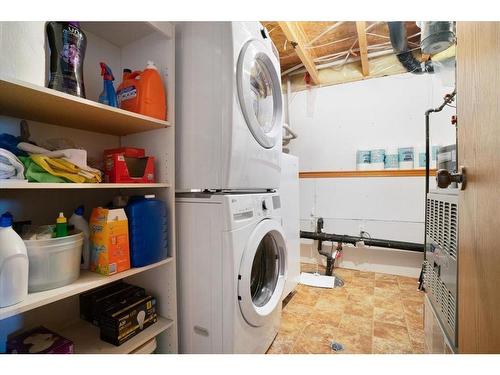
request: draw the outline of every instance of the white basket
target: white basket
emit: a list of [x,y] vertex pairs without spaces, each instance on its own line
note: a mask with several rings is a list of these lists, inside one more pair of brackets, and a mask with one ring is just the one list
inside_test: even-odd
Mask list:
[[80,272],[80,263],[84,237],[82,231],[75,234],[69,235],[65,237],[36,240],[25,240],[29,261],[29,277],[28,288],[29,292],[37,292],[57,288],[71,283],[78,279]]

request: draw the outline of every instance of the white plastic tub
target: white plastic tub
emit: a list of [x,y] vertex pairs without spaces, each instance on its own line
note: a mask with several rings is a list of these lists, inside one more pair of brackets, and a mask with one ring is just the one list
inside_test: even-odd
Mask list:
[[78,279],[80,272],[80,266],[84,235],[80,232],[76,233],[65,237],[36,240],[25,240],[29,262],[29,275],[28,288],[29,292],[37,292],[57,288],[71,283]]

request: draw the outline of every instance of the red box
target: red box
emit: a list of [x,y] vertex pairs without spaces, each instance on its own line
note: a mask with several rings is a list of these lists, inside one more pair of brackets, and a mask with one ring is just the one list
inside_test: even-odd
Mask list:
[[144,149],[132,148],[117,148],[119,149],[104,150],[105,174],[105,182],[110,183],[155,183],[154,157],[143,156],[145,155]]
[[122,154],[127,157],[134,157],[138,158],[145,157],[145,150],[141,148],[125,147],[120,147],[122,148],[109,149],[104,151],[104,157],[111,154]]

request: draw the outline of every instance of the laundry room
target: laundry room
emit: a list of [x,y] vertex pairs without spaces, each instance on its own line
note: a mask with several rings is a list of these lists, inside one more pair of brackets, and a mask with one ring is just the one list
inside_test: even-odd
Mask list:
[[[451,13],[375,14],[302,15],[251,10],[246,16],[232,5],[228,16],[197,16],[203,7],[155,14],[139,8],[133,19],[125,14],[103,16],[40,13],[27,19],[15,11],[0,20],[0,353],[18,367],[18,354],[44,354],[57,368],[62,354],[86,354],[71,358],[103,358],[103,363],[114,366],[120,354],[156,354],[152,366],[172,364],[172,371],[187,371],[193,358],[219,367],[218,358],[230,364],[285,363],[289,369],[295,360],[312,366],[312,358],[380,358],[441,358],[430,354],[496,354],[500,360],[500,323],[492,312],[500,311],[500,300],[495,290],[500,274],[494,231],[500,225],[498,211],[499,130],[497,126],[500,46],[500,22],[465,21]],[[127,356],[123,364],[134,363],[136,373],[149,365],[145,356]],[[127,11],[126,3],[110,2],[109,9]]]

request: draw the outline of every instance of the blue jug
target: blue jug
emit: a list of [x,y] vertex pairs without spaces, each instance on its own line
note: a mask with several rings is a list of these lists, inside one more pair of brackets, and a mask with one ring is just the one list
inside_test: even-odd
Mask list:
[[125,211],[128,219],[131,267],[141,267],[158,262],[166,258],[168,253],[168,229],[167,208],[164,202],[155,198],[153,194],[139,197],[132,197],[126,207]]

